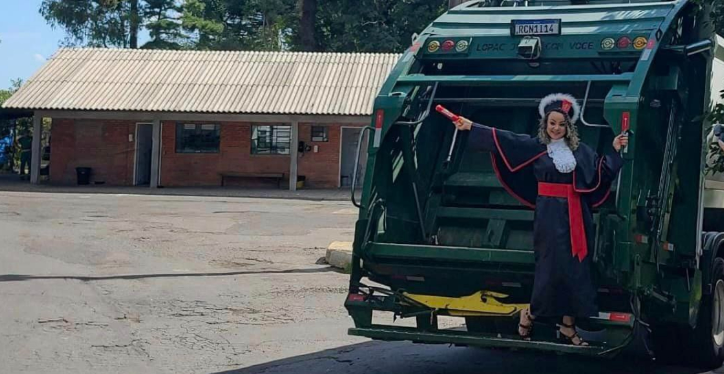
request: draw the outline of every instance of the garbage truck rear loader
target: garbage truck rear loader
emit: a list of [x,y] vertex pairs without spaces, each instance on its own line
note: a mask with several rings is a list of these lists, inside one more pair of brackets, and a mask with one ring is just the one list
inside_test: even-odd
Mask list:
[[[475,1],[458,5],[433,22],[404,53],[376,97],[372,124],[362,132],[369,136],[368,155],[356,225],[350,286],[345,305],[355,324],[349,334],[384,340],[407,340],[422,343],[515,348],[605,356],[615,356],[637,338],[646,337],[659,358],[685,358],[693,365],[718,366],[724,356],[724,185],[705,175],[709,149],[707,137],[711,124],[706,114],[719,102],[724,83],[724,40],[714,33],[707,8],[691,1]],[[467,143],[468,133],[457,132],[448,119],[434,111],[437,104],[482,124],[535,136],[539,119],[537,108],[540,98],[552,92],[567,92],[577,97],[582,108],[578,128],[582,141],[603,154],[616,134],[628,129],[631,143],[622,153],[625,163],[605,203],[594,211],[595,247],[590,249],[600,315],[578,323],[581,333],[592,345],[585,347],[559,344],[552,325],[540,324],[532,341],[522,341],[517,335],[518,312],[529,303],[533,281],[533,211],[511,196],[497,178],[489,154],[474,151]],[[464,321],[464,328],[447,328],[440,322],[452,316]],[[400,326],[391,316],[414,321]]]

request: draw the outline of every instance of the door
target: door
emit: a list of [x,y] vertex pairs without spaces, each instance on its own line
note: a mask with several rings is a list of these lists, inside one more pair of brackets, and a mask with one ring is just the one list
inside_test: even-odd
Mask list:
[[136,131],[136,154],[135,158],[136,162],[135,169],[135,178],[134,185],[146,185],[150,184],[151,171],[152,137],[153,124],[137,124]]
[[[356,154],[358,145],[359,138],[362,128],[355,128],[343,127],[341,139],[341,160],[340,185],[344,187],[351,186],[352,180],[352,174],[354,171]],[[364,138],[360,156],[359,165],[357,169],[357,186],[361,186],[363,182],[365,168],[367,157],[367,132]]]

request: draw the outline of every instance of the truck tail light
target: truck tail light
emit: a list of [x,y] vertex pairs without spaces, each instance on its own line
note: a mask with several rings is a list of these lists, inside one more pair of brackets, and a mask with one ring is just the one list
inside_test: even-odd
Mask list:
[[376,111],[375,120],[375,127],[376,129],[380,129],[383,127],[384,119],[384,114],[385,114],[383,109],[379,109]]
[[598,320],[599,319],[606,320],[614,322],[619,322],[628,323],[631,321],[632,315],[627,313],[615,312],[607,313],[603,312],[599,312]]
[[617,42],[617,47],[620,49],[624,49],[628,48],[631,44],[631,39],[628,37],[624,36],[620,38],[619,38]]
[[350,302],[364,302],[365,300],[365,299],[364,295],[350,293],[348,296],[347,301]]
[[633,45],[636,50],[641,50],[645,48],[647,46],[648,42],[647,38],[642,36],[638,36],[640,37],[636,37],[633,41]]
[[631,319],[631,315],[626,313],[619,313],[613,312],[615,313],[610,313],[609,318],[610,321],[620,322],[624,322],[628,323]]
[[630,128],[630,112],[623,112],[621,118],[621,126],[622,132],[628,132]]

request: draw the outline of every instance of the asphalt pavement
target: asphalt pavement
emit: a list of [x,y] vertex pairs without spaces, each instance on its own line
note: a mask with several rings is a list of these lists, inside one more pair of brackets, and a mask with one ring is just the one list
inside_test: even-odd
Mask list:
[[221,196],[184,196],[0,191],[0,367],[0,373],[75,373],[205,373],[243,374],[300,373],[398,374],[417,373],[588,373],[699,373],[692,369],[660,366],[645,360],[622,357],[612,360],[458,347],[419,345],[406,342],[377,342],[346,335],[352,323],[343,307],[348,276],[318,262],[331,242],[352,240],[356,210],[347,202],[225,197]]

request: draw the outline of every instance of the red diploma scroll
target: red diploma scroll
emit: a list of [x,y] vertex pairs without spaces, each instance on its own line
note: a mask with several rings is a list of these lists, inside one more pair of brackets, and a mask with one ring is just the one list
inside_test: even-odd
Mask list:
[[454,122],[461,118],[457,115],[451,112],[445,108],[441,105],[437,105],[435,109],[437,111],[445,116],[449,119]]

